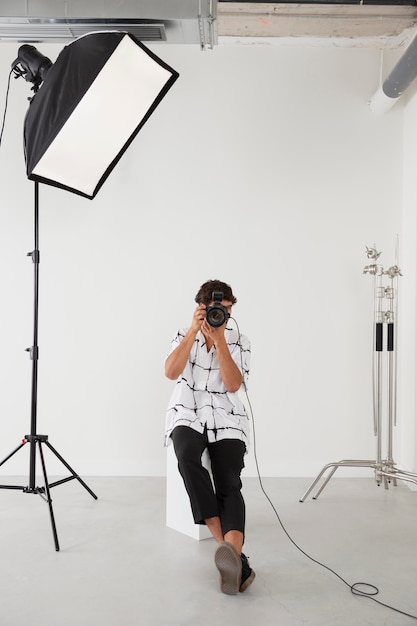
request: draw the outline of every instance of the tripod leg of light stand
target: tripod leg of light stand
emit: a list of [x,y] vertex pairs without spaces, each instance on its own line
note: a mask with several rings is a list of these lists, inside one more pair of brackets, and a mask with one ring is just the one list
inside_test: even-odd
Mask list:
[[[42,446],[42,441],[38,438],[38,445],[45,484],[46,500],[48,504],[53,535],[55,546],[56,551],[60,550],[57,532],[55,520],[49,486],[45,463]],[[40,489],[38,489],[38,493],[42,496],[42,493]],[[47,443],[47,441],[44,442]]]
[[[16,448],[7,456],[0,462],[0,467],[4,464],[11,458],[27,443],[26,439],[23,439],[20,445]],[[23,490],[24,488],[23,486],[5,485],[0,485],[0,489],[12,489]]]
[[73,469],[48,441],[45,441],[45,443],[52,452],[71,473],[71,476],[60,480],[53,483],[49,484],[50,489],[51,488],[58,485],[75,479],[79,481],[81,485],[85,488],[92,497],[97,500],[97,496]]

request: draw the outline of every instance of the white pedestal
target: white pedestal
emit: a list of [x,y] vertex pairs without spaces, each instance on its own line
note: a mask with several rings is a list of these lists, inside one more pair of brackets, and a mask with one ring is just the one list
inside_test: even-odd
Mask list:
[[[212,536],[205,525],[195,524],[193,518],[189,498],[184,485],[183,480],[178,470],[177,458],[175,454],[173,445],[167,446],[167,474],[166,525],[171,528],[198,540],[208,539]],[[206,450],[203,455],[203,464],[206,468],[210,469],[210,460]]]

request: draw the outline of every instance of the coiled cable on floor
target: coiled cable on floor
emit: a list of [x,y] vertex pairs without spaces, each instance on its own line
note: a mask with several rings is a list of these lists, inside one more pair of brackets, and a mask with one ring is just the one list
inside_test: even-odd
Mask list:
[[[330,572],[349,588],[353,595],[361,596],[374,601],[377,604],[395,612],[411,618],[417,621],[417,616],[409,613],[378,600],[375,596],[379,594],[379,589],[375,585],[364,582],[356,582],[351,584],[347,581],[333,569],[310,555],[298,545],[288,532],[276,508],[264,487],[260,472],[257,454],[254,413],[244,378],[243,383],[252,423],[252,435],[254,455],[258,481],[262,492],[269,503],[284,533],[295,548],[311,561]],[[236,325],[239,338],[238,342],[240,346],[240,332],[238,324],[235,318],[231,318]],[[241,364],[243,373],[243,359],[241,353]]]

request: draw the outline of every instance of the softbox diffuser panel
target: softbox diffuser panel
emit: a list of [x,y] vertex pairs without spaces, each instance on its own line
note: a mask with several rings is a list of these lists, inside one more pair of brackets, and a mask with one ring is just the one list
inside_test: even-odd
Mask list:
[[60,187],[88,198],[94,197],[116,164],[139,131],[178,77],[177,73],[130,34],[123,32],[99,32],[83,36],[64,48],[50,69],[40,89],[33,97],[25,119],[24,138],[27,175],[29,179]]

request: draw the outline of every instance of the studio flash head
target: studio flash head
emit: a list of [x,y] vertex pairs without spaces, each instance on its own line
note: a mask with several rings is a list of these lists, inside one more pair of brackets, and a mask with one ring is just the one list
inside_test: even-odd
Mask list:
[[230,315],[226,307],[221,304],[221,302],[223,299],[223,292],[214,291],[212,294],[213,305],[207,307],[206,312],[206,319],[209,324],[213,327],[220,327],[229,319]]

